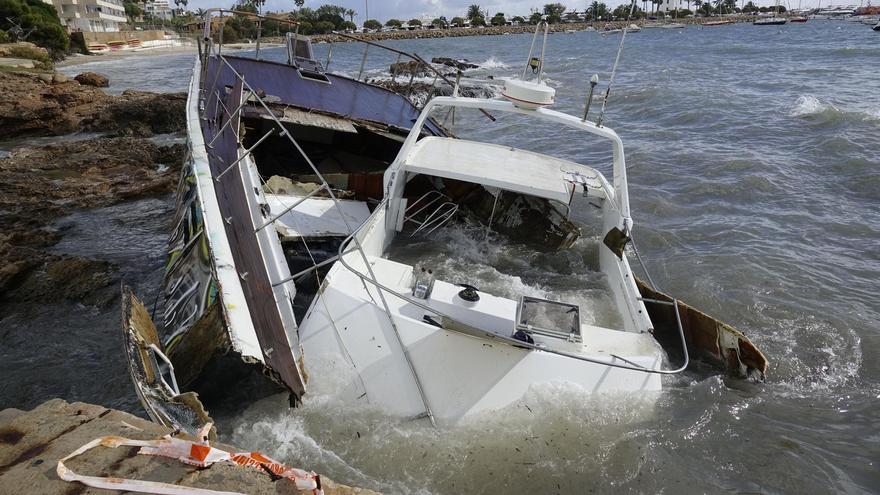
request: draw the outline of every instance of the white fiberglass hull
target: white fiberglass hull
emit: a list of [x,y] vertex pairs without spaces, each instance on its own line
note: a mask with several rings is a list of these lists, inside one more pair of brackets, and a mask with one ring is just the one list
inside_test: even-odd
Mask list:
[[[650,332],[628,331],[581,325],[583,343],[536,337],[535,341],[569,356],[520,347],[478,332],[449,331],[424,321],[427,311],[384,291],[392,319],[384,311],[378,289],[362,280],[342,263],[336,263],[323,281],[321,296],[316,298],[299,329],[307,371],[317,389],[333,388],[347,401],[361,401],[379,406],[389,414],[406,417],[423,415],[428,405],[436,419],[452,423],[466,415],[503,408],[523,397],[531,388],[555,384],[575,385],[590,394],[659,392],[662,386],[660,375],[599,364],[635,365],[650,369],[663,368],[665,354]],[[467,325],[504,335],[515,325],[517,301],[482,293],[480,301],[469,305],[456,296],[461,287],[437,280],[426,304],[458,319]],[[371,234],[385,225],[382,210],[367,223],[363,243],[372,269],[380,283],[397,293],[408,294],[412,286],[412,267],[377,256],[381,249]],[[623,274],[630,272],[627,264],[610,254],[600,262],[610,271],[609,280],[621,300],[631,296]],[[344,258],[347,264],[362,274],[366,272],[360,253],[349,253]],[[625,322],[626,327],[646,324],[632,320]],[[348,380],[340,388],[340,376]],[[570,357],[593,359],[600,363]]]
[[[556,383],[579,386],[587,393],[656,392],[661,390],[660,375],[610,367],[546,352],[536,351],[442,329],[421,321],[422,312],[401,302],[389,301],[400,336],[419,379],[429,406],[437,419],[453,422],[469,414],[500,409],[522,398],[530,388]],[[409,369],[404,354],[380,305],[377,291],[365,289],[358,278],[337,264],[328,276],[329,283],[323,294],[324,302],[317,302],[300,330],[308,374],[316,380],[338,380],[338,376],[349,376],[352,380],[343,387],[344,398],[353,401],[361,400],[377,405],[392,415],[415,417],[425,412],[418,386]],[[664,354],[651,335],[605,329],[584,327],[584,339],[590,344],[568,343],[569,352],[620,364],[626,363],[611,354],[626,353],[626,360],[648,368],[660,368]]]

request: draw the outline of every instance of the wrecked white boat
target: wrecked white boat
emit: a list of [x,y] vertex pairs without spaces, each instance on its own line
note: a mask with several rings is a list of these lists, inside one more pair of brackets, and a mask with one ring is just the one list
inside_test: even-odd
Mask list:
[[[662,375],[685,370],[691,353],[703,357],[740,376],[766,372],[767,361],[742,334],[635,279],[624,252],[632,231],[623,144],[613,129],[582,119],[548,109],[556,93],[542,82],[544,52],[526,64],[538,77],[506,82],[504,101],[454,96],[433,99],[420,111],[403,96],[355,78],[332,74],[314,56],[308,39],[289,33],[287,64],[225,54],[206,31],[193,75],[187,104],[189,155],[180,183],[176,223],[169,247],[161,325],[154,329],[145,309],[127,293],[123,321],[132,374],[144,406],[156,420],[194,433],[209,419],[198,399],[228,403],[288,390],[292,405],[306,399],[310,380],[326,379],[327,363],[353,371],[344,393],[352,400],[379,404],[393,414],[454,421],[468,414],[500,408],[520,398],[530,387],[553,382],[573,383],[592,393],[660,391]],[[605,278],[618,325],[594,325],[579,305],[562,297],[492,294],[466,284],[467,273],[438,279],[430,266],[409,263],[397,256],[410,236],[433,236],[465,224],[490,239],[508,239],[544,252],[570,248],[582,231],[570,217],[578,197],[596,206],[599,244],[594,265]],[[526,150],[452,137],[431,115],[441,108],[503,113],[569,127],[607,145],[612,157],[610,182],[594,167]],[[673,351],[674,367],[658,341]],[[389,49],[425,65],[417,56]]]
[[[658,391],[662,387],[660,375],[684,369],[664,369],[665,352],[651,335],[652,325],[626,258],[620,256],[620,242],[631,228],[623,143],[613,130],[546,108],[530,109],[548,87],[533,88],[515,80],[504,90],[507,95],[516,90],[518,98],[505,101],[455,97],[434,98],[426,107],[385,176],[385,199],[339,249],[353,251],[341,256],[325,278],[320,292],[300,327],[300,337],[307,363],[335,358],[349,364],[359,374],[349,393],[401,415],[427,415],[450,421],[475,412],[500,408],[520,398],[531,386],[553,382],[573,383],[592,393]],[[431,277],[424,267],[410,266],[389,256],[398,237],[446,228],[457,215],[501,233],[522,226],[521,212],[534,203],[551,205],[555,213],[531,220],[527,228],[541,232],[559,229],[554,218],[566,219],[577,193],[601,205],[598,211],[608,236],[598,252],[598,265],[607,280],[622,327],[608,328],[583,323],[578,304],[524,296],[512,299]],[[593,167],[511,147],[440,136],[418,137],[431,112],[448,107],[484,109],[494,113],[514,113],[583,131],[585,138],[601,138],[613,151],[613,185]],[[577,236],[577,227],[570,227],[569,235]]]

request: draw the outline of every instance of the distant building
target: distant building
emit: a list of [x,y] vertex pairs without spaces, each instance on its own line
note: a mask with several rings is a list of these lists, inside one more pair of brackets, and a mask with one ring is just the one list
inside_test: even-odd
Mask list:
[[120,30],[120,26],[127,22],[122,0],[53,0],[49,2],[55,7],[62,24],[70,31],[97,32],[116,32]]
[[681,9],[681,0],[663,0],[658,7],[658,11],[666,12],[673,11]]
[[168,20],[174,18],[174,12],[168,0],[149,0],[144,3],[143,9],[145,14],[154,18]]

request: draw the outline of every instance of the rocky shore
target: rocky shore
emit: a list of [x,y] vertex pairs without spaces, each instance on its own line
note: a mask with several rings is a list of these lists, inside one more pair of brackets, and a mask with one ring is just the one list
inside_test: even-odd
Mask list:
[[90,85],[85,85],[60,73],[0,72],[0,135],[5,139],[40,136],[56,136],[77,132],[98,132],[116,135],[141,136],[181,131],[184,123],[185,94],[156,94],[126,90],[121,96],[108,95],[98,88]]
[[[109,96],[96,87],[81,84],[60,74],[0,72],[0,135],[9,140],[0,147],[8,151],[0,160],[0,303],[51,301],[61,297],[89,305],[107,305],[116,297],[114,266],[106,261],[49,253],[48,248],[60,241],[64,234],[52,226],[54,221],[78,209],[106,206],[138,198],[168,194],[175,188],[183,155],[183,145],[158,145],[146,137],[183,131],[185,95],[179,94],[159,94],[127,92],[120,96]],[[53,144],[35,145],[30,139],[42,136],[59,136]]]

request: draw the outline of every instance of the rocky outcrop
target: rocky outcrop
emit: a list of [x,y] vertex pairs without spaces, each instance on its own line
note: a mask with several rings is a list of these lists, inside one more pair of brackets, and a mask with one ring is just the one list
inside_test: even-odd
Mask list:
[[462,59],[458,60],[447,57],[435,57],[431,59],[431,63],[443,65],[455,68],[459,70],[475,69],[480,67],[478,65],[470,62],[466,59]]
[[185,127],[185,94],[162,94],[128,91],[119,96],[111,96],[92,86],[84,86],[75,80],[69,80],[56,74],[37,74],[0,72],[0,134],[6,138],[30,136],[60,135],[78,131],[106,132],[117,135],[140,136],[180,131]]
[[421,62],[413,60],[413,61],[393,63],[390,67],[389,72],[395,76],[400,75],[422,77],[426,75],[428,69]]
[[33,43],[22,41],[18,42],[12,43],[4,43],[0,44],[0,57],[16,57],[25,50],[42,54],[48,57],[48,51],[44,48],[38,46]]
[[159,146],[146,139],[124,138],[101,138],[35,147],[16,148],[8,157],[0,159],[0,299],[19,301],[49,301],[61,297],[93,305],[102,305],[114,297],[116,291],[103,291],[113,280],[114,267],[107,262],[46,253],[45,249],[59,241],[61,234],[50,227],[53,221],[77,208],[101,207],[132,199],[169,193],[176,185],[183,156],[183,145]]
[[109,87],[109,78],[104,75],[92,72],[85,72],[76,76],[74,79],[82,85],[97,87]]

